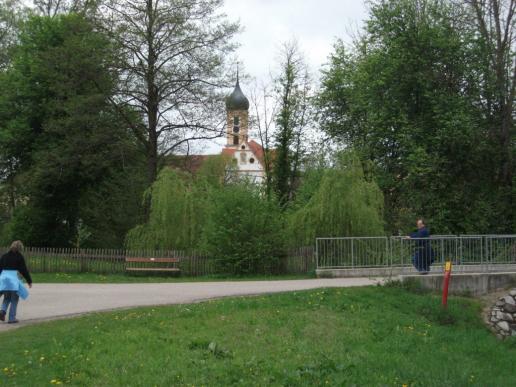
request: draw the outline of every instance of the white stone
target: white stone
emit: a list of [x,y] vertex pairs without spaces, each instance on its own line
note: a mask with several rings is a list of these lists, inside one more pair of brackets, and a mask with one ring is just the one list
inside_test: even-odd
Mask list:
[[503,313],[503,320],[504,320],[512,322],[514,321],[512,314],[508,313]]
[[516,289],[512,289],[514,290],[511,290],[509,294],[514,297],[516,297]]
[[494,317],[491,317],[490,321],[494,323],[498,322],[499,321],[496,317],[492,316]]
[[516,302],[513,297],[509,296],[506,296],[501,299],[502,300],[507,304],[514,305],[516,305]]
[[510,328],[508,322],[504,321],[499,321],[497,324],[497,326],[501,329],[506,332],[509,332],[510,330]]
[[497,312],[496,314],[496,318],[499,320],[504,320],[504,313],[501,312]]

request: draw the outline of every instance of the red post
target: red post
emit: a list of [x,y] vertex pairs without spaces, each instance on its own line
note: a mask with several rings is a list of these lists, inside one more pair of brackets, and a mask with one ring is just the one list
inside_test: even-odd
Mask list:
[[452,265],[450,261],[447,261],[445,265],[444,281],[443,286],[442,304],[444,308],[447,308],[447,304],[448,294],[449,284],[451,276],[451,271]]

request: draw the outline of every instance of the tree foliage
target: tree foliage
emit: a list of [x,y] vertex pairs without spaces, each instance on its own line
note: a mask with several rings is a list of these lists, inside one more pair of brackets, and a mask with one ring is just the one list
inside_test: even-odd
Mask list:
[[126,232],[139,216],[137,197],[141,191],[142,160],[126,126],[118,124],[119,116],[109,103],[117,82],[116,76],[110,69],[116,51],[106,37],[95,31],[92,24],[77,14],[53,17],[32,17],[24,23],[11,67],[0,77],[1,87],[5,91],[0,98],[0,132],[2,177],[9,191],[10,203],[14,212],[6,238],[19,238],[32,245],[67,246],[77,233],[79,223],[92,229],[92,245],[120,245]]
[[126,246],[130,249],[191,249],[198,246],[201,236],[207,211],[208,199],[210,192],[209,188],[204,179],[195,180],[189,176],[166,167],[160,173],[158,178],[145,194],[146,198],[150,203],[150,212],[148,222],[137,226],[128,233],[126,240]]
[[485,77],[484,59],[487,54],[474,24],[468,22],[470,14],[465,5],[438,0],[381,0],[373,3],[364,33],[355,46],[348,50],[342,42],[337,42],[328,67],[323,71],[322,89],[318,102],[321,123],[325,131],[335,138],[356,148],[363,160],[373,160],[380,186],[385,194],[386,219],[391,231],[406,230],[416,216],[426,216],[435,230],[444,233],[510,231],[511,227],[507,198],[502,199],[498,190],[499,155],[501,151],[494,137],[490,135],[488,117],[482,107],[486,88],[491,87],[489,78]]
[[375,182],[366,178],[361,162],[355,153],[350,151],[346,151],[339,154],[334,167],[309,173],[300,189],[302,194],[297,199],[301,202],[287,215],[289,243],[295,246],[312,244],[317,237],[375,236],[384,235],[383,211],[383,195]]
[[284,253],[282,216],[277,203],[263,196],[259,186],[242,181],[226,180],[225,178],[230,161],[221,156],[209,158],[195,176],[169,168],[162,169],[158,178],[146,194],[146,198],[150,203],[150,214],[147,222],[134,228],[128,233],[126,246],[130,249],[162,249],[203,250],[216,260],[218,271],[224,273],[255,273],[273,263]]
[[215,259],[220,272],[234,274],[257,273],[268,267],[273,267],[284,254],[284,237],[283,218],[278,205],[275,201],[264,196],[258,186],[241,182],[228,185],[222,190],[214,191],[203,239],[205,251]]

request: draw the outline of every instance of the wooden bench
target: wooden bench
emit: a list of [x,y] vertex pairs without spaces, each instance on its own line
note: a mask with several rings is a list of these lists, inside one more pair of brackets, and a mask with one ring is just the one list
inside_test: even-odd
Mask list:
[[[180,258],[153,258],[131,257],[125,257],[126,267],[126,271],[133,272],[141,272],[145,271],[152,272],[180,272],[180,269],[175,265],[180,262]],[[159,264],[174,264],[173,268],[169,266],[163,267],[133,267],[126,265],[131,263]]]

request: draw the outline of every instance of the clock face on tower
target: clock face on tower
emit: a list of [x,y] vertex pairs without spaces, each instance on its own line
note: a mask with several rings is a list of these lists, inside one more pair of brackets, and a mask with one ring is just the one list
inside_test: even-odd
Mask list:
[[239,133],[240,129],[238,126],[234,126],[233,128],[233,132],[235,133]]

